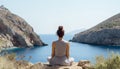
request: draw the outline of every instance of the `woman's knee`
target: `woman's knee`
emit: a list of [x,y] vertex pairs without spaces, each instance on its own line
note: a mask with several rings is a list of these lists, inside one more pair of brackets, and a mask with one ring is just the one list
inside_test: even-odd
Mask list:
[[51,58],[50,56],[46,59],[50,62]]

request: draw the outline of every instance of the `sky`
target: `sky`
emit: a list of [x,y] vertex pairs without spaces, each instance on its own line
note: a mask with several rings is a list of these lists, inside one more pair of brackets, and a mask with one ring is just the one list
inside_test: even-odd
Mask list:
[[88,29],[107,19],[112,16],[116,14],[120,13],[120,0],[0,0],[0,5],[4,5],[4,7],[8,8],[11,12],[18,15],[26,20],[28,24],[30,24],[33,28],[36,33],[41,34],[55,34],[58,27],[60,25],[64,26],[65,31],[68,32],[81,29]]

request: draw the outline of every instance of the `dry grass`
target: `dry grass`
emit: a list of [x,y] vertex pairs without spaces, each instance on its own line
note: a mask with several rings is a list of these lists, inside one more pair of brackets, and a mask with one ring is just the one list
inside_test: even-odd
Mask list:
[[105,58],[102,56],[98,56],[96,59],[96,64],[94,66],[95,69],[120,69],[120,54],[117,54],[113,53],[111,54],[106,58]]
[[[13,61],[13,55],[8,55],[4,56],[0,56],[0,69],[16,69]],[[11,56],[11,57],[10,58],[10,56]]]
[[33,64],[29,63],[31,62],[26,61],[21,59],[22,60],[16,61],[15,57],[16,59],[16,55],[13,53],[11,54],[6,54],[2,56],[0,56],[0,69],[26,69]]

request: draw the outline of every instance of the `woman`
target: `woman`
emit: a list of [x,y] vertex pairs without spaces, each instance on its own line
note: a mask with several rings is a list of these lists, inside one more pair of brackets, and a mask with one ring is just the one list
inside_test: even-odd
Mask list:
[[57,32],[58,40],[54,41],[52,44],[52,52],[51,57],[48,57],[48,62],[49,60],[50,65],[71,65],[74,60],[74,59],[69,57],[69,51],[70,45],[69,47],[69,42],[68,42],[64,40],[63,39],[64,33],[63,26],[59,26]]

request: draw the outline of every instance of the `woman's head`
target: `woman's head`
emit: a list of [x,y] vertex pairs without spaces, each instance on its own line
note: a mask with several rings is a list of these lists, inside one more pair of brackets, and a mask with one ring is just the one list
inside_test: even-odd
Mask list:
[[64,35],[64,31],[63,26],[59,26],[57,31],[57,35],[60,37],[63,37]]

